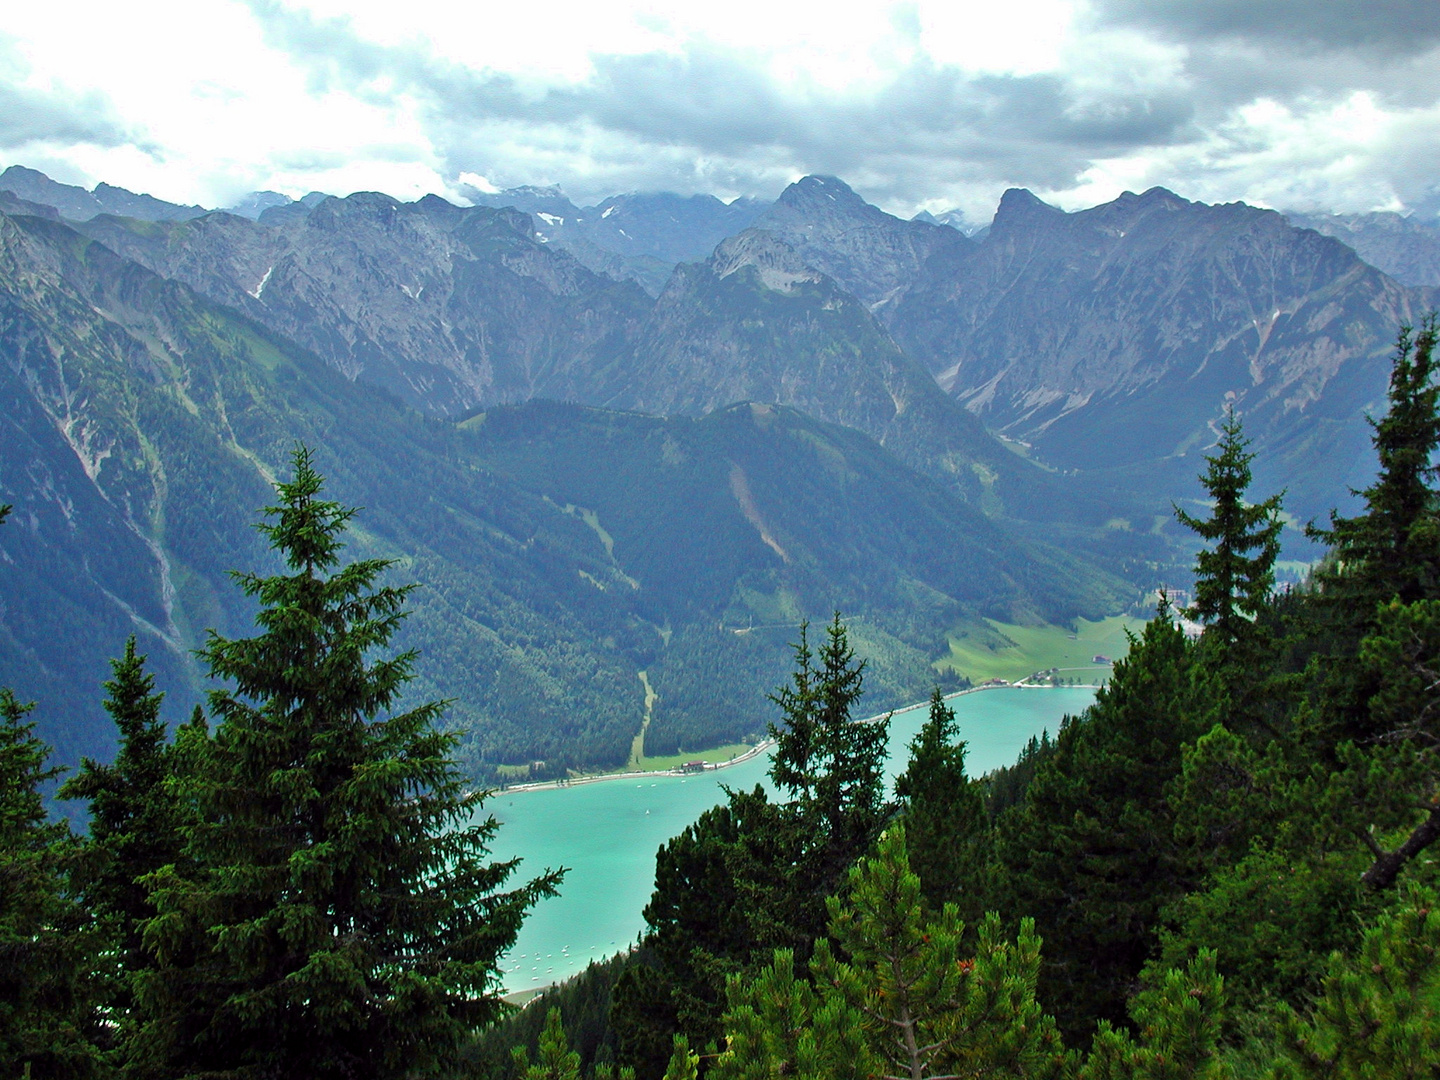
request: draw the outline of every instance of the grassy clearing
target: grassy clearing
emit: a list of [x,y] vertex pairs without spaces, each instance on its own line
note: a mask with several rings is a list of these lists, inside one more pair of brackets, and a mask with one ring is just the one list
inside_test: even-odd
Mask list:
[[733,744],[712,749],[681,754],[656,757],[642,757],[637,765],[630,766],[638,771],[662,771],[678,767],[690,761],[703,761],[711,763],[726,762],[752,748],[746,744]]
[[1108,676],[1111,667],[1091,662],[1096,654],[1118,659],[1128,652],[1125,629],[1138,634],[1145,621],[1129,616],[1113,616],[1097,622],[1078,620],[1075,633],[1064,627],[1049,625],[1040,627],[1018,626],[985,620],[989,633],[979,628],[968,628],[949,635],[950,653],[934,663],[937,669],[950,669],[977,682],[993,678],[1016,680],[1040,670],[1059,667],[1061,677],[1074,677],[1086,681],[1098,681]]

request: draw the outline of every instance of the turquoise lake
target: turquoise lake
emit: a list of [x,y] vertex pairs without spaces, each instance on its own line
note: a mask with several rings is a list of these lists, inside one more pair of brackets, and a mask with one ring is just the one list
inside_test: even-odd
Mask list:
[[[633,944],[643,928],[642,911],[652,891],[656,851],[724,797],[721,785],[747,789],[764,780],[770,757],[764,753],[744,763],[698,775],[609,780],[562,788],[496,793],[484,807],[502,823],[492,851],[497,858],[523,857],[520,875],[531,875],[547,867],[568,867],[560,896],[540,902],[528,917],[513,950],[502,960],[505,988],[511,992],[540,987],[578,973],[593,960],[602,959]],[[965,694],[950,700],[968,748],[967,771],[973,776],[1013,762],[1028,739],[1046,729],[1054,734],[1063,716],[1083,711],[1095,694],[1090,688],[1000,688]],[[890,778],[904,768],[907,746],[924,722],[928,706],[920,705],[894,714],[891,724]]]

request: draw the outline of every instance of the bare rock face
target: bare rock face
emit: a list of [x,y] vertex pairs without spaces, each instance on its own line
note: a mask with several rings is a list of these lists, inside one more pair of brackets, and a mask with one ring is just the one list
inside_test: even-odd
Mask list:
[[1287,212],[1286,217],[1298,227],[1312,229],[1340,240],[1350,247],[1368,263],[1403,284],[1411,286],[1440,287],[1440,218],[1415,214],[1405,216],[1392,212],[1377,212],[1362,214],[1304,214]]
[[179,225],[138,229],[130,222],[102,216],[82,226],[87,234],[166,277],[177,279],[314,351],[350,377],[378,385],[427,412],[446,415],[490,404],[542,397],[589,398],[593,378],[628,341],[650,303],[640,288],[592,273],[567,254],[537,241],[529,215],[513,209],[459,208],[433,196],[407,204],[377,193],[359,193],[344,199],[327,198],[308,207],[295,202],[257,222],[222,212]]
[[201,215],[207,212],[202,206],[170,203],[147,194],[138,194],[120,187],[100,182],[92,192],[78,186],[58,183],[42,172],[13,164],[0,175],[0,191],[8,192],[20,199],[54,209],[60,216],[77,221],[84,221],[101,214],[112,214],[148,221],[183,220]]
[[722,243],[705,263],[680,265],[620,367],[624,380],[603,404],[665,415],[698,415],[738,402],[753,401],[789,406],[826,421],[863,431],[919,472],[943,479],[975,504],[1049,520],[1058,515],[1086,513],[1082,500],[1059,500],[1049,493],[1053,478],[1004,449],[980,423],[942,391],[928,372],[900,349],[864,303],[808,263],[777,235],[754,227]]
[[833,278],[840,286],[872,306],[880,303],[914,280],[927,260],[939,252],[969,248],[972,242],[952,228],[920,221],[903,221],[864,201],[842,181],[834,177],[808,176],[787,188],[772,207],[756,220],[755,226],[780,236],[805,262]]
[[1240,204],[1208,207],[1156,189],[1067,215],[1024,191],[1008,191],[982,244],[929,261],[924,275],[881,313],[898,342],[933,371],[941,384],[993,429],[1032,445],[1041,458],[1066,469],[1129,469],[1174,478],[1195,472],[1194,457],[1214,440],[1213,425],[1227,405],[1240,411],[1261,455],[1262,478],[1272,486],[1291,486],[1292,506],[1305,515],[1322,514],[1345,489],[1373,472],[1364,412],[1381,405],[1396,331],[1434,301],[1427,294],[1405,288],[1368,265],[1339,241],[1291,226],[1281,215]]

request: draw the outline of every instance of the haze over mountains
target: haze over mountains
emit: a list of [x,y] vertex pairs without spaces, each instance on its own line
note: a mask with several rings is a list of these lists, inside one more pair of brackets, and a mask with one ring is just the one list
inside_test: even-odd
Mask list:
[[1060,622],[1119,610],[1188,561],[1167,521],[1171,501],[1194,498],[1201,457],[1227,404],[1241,412],[1258,453],[1256,494],[1287,487],[1287,508],[1301,521],[1324,514],[1373,472],[1365,414],[1381,405],[1396,329],[1434,306],[1440,234],[1424,222],[1376,217],[1315,221],[1329,236],[1269,210],[1192,203],[1160,188],[1068,215],[1019,190],[1006,193],[989,228],[969,235],[939,220],[902,221],[867,203],[836,177],[804,177],[773,202],[633,194],[578,208],[553,188],[479,194],[471,207],[367,193],[300,200],[259,192],[231,212],[177,206],[103,185],[88,193],[14,166],[0,176],[0,376],[4,389],[0,498],[17,509],[0,533],[2,681],[42,701],[41,725],[65,758],[106,752],[95,703],[106,657],[138,630],[181,711],[203,683],[189,653],[208,627],[241,634],[249,614],[224,571],[265,561],[249,523],[295,439],[317,446],[336,498],[361,505],[355,549],[400,558],[399,577],[423,583],[407,633],[422,652],[420,693],[452,697],[475,773],[543,758],[546,770],[621,763],[643,715],[642,670],[658,693],[651,749],[694,749],[758,731],[796,621],[844,609],[871,658],[875,707],[923,696],[950,633],[994,634],[983,620]]

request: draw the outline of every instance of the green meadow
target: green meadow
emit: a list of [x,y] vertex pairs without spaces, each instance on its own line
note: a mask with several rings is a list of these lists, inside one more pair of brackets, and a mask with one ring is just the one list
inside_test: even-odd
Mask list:
[[1061,678],[1075,678],[1082,682],[1099,682],[1108,677],[1111,666],[1092,662],[1097,654],[1116,660],[1128,653],[1127,630],[1138,635],[1145,621],[1123,614],[1098,621],[1077,620],[1074,629],[1054,625],[1020,626],[985,619],[983,626],[966,626],[948,634],[949,653],[934,663],[937,670],[951,670],[977,683],[999,677],[1013,682],[1043,669],[1058,668]]

